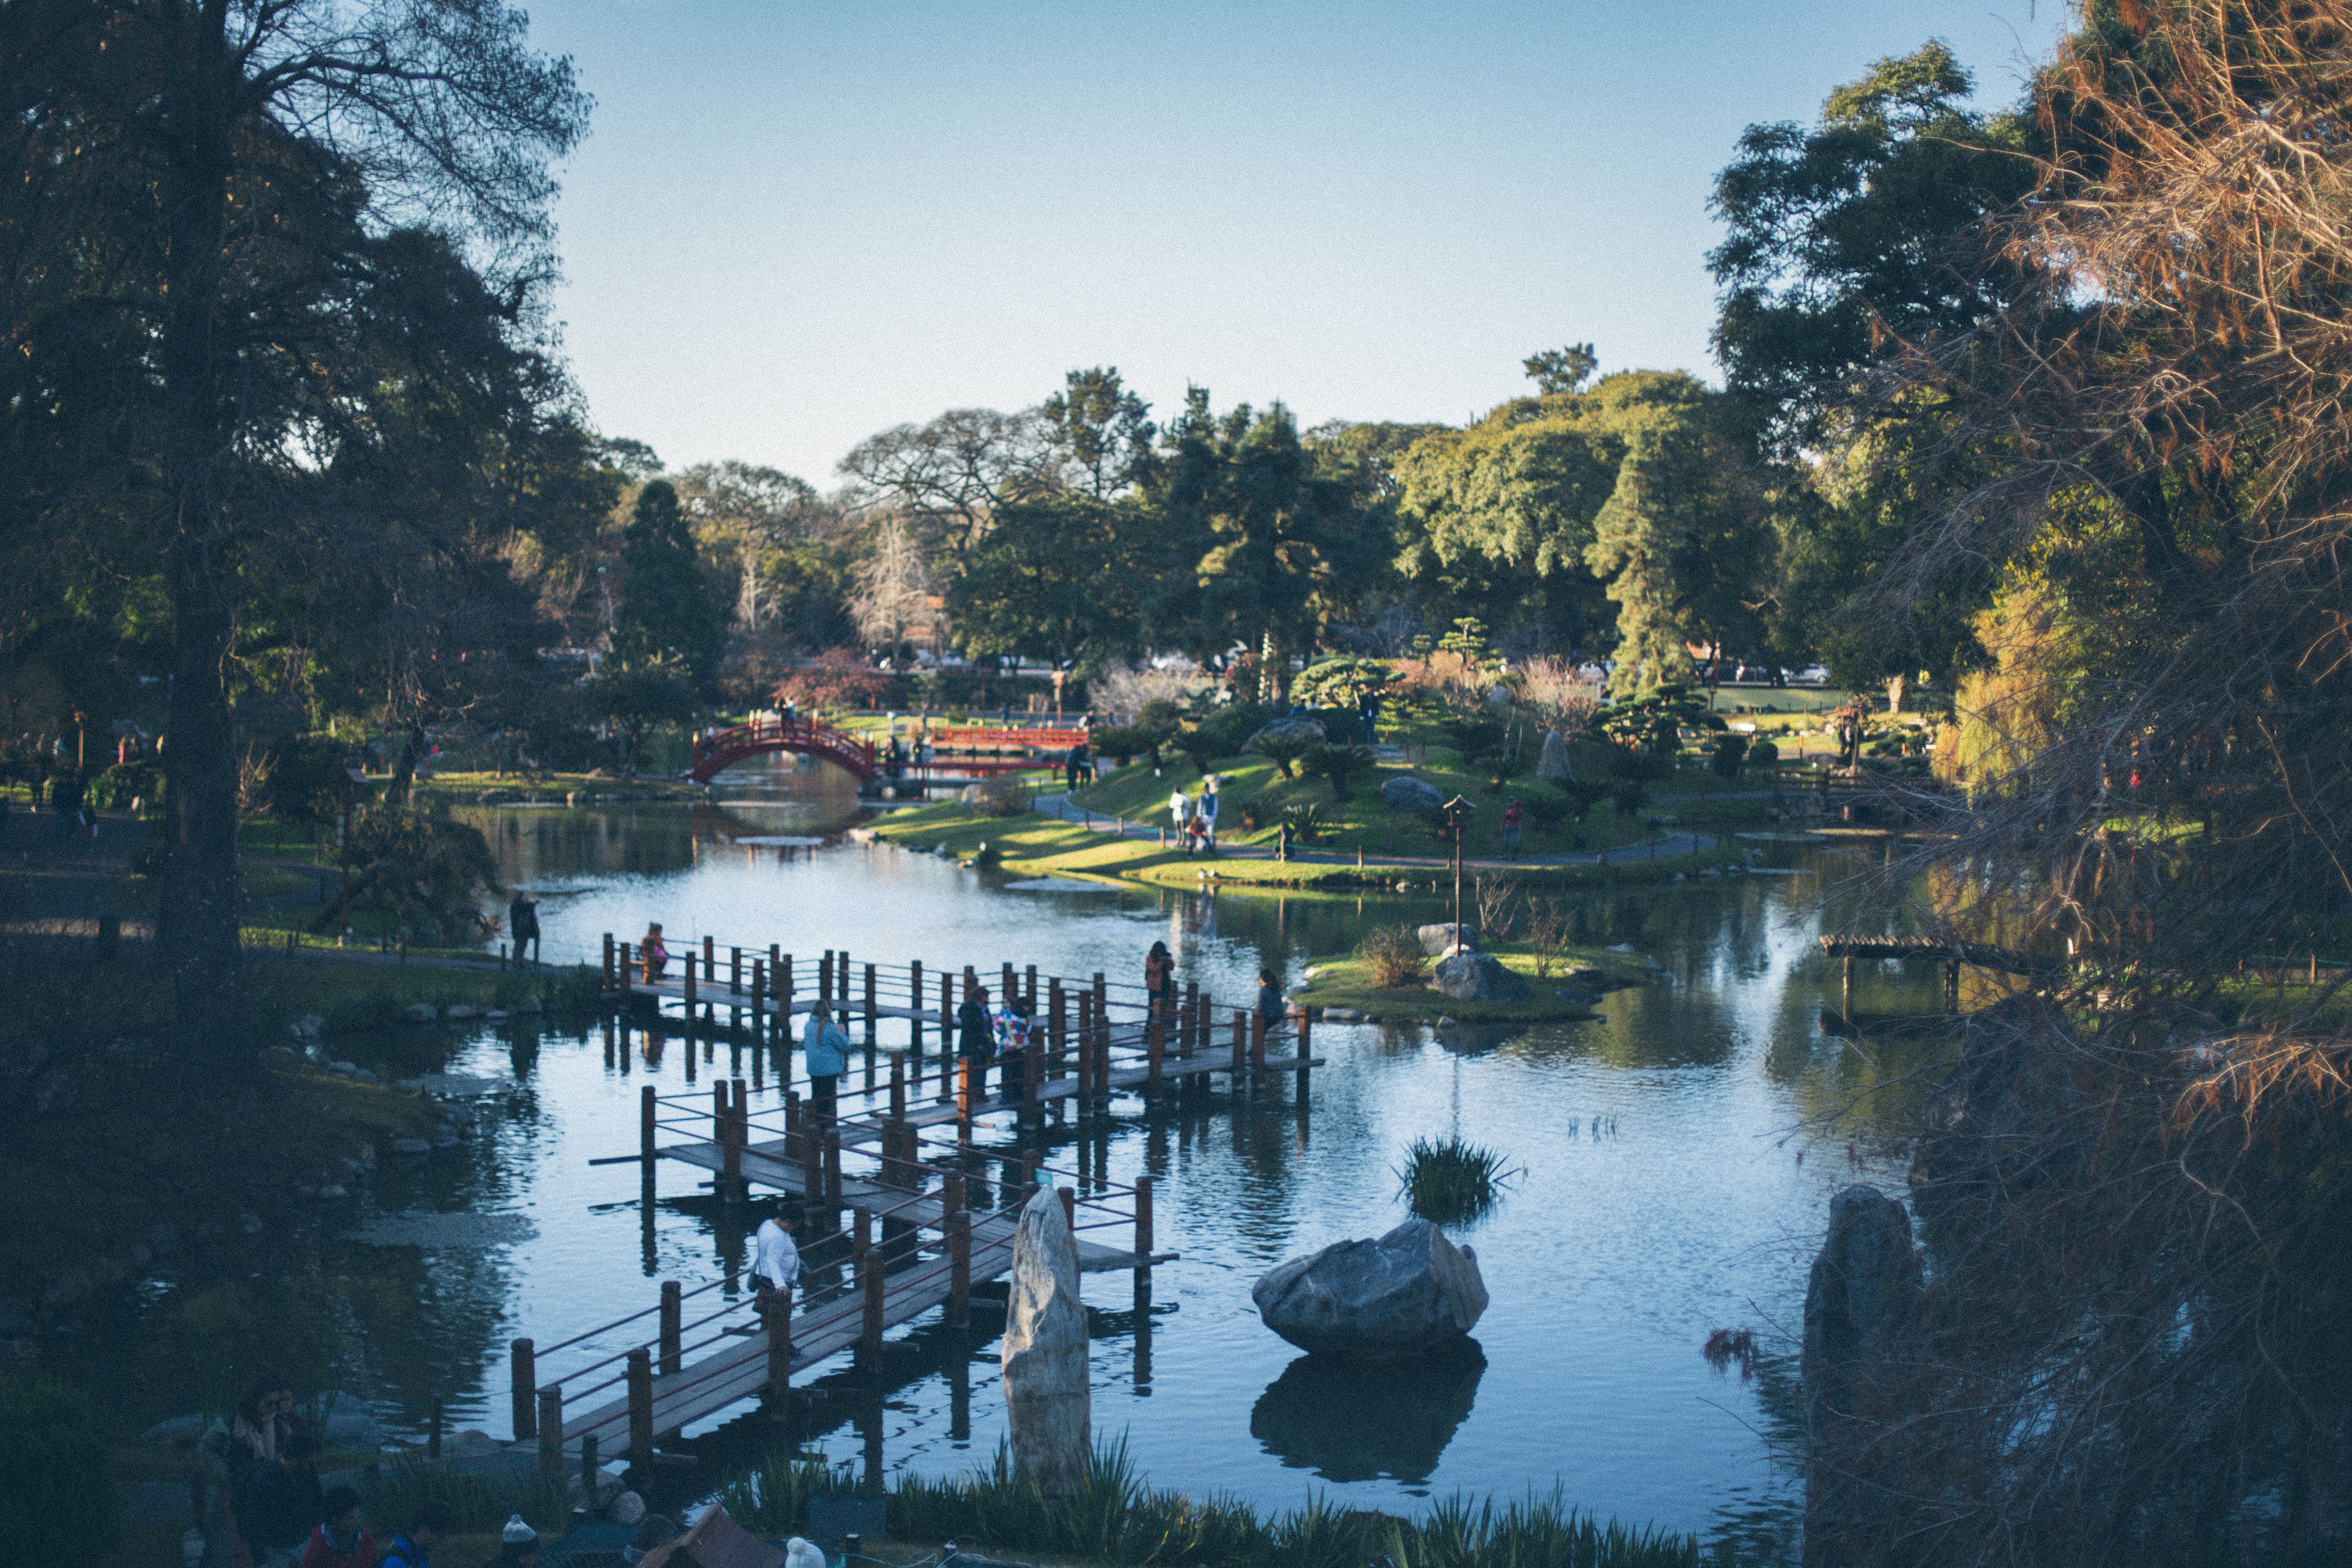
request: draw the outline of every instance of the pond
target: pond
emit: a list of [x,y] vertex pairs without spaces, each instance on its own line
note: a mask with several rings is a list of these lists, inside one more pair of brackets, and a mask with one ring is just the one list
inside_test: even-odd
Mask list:
[[[1654,961],[1653,983],[1610,994],[1597,1020],[1528,1027],[1319,1026],[1320,1069],[1303,1110],[1290,1086],[1152,1109],[1129,1100],[1089,1152],[1117,1182],[1156,1177],[1158,1246],[1181,1257],[1154,1271],[1147,1312],[1124,1272],[1084,1277],[1096,1323],[1094,1426],[1155,1482],[1290,1506],[1320,1490],[1344,1506],[1410,1512],[1449,1492],[1550,1493],[1597,1513],[1777,1549],[1792,1536],[1795,1479],[1772,1446],[1794,1415],[1785,1355],[1751,1383],[1717,1373],[1699,1352],[1712,1329],[1752,1326],[1769,1351],[1789,1351],[1828,1194],[1851,1181],[1902,1184],[1866,1114],[1818,1122],[1913,1065],[1900,1042],[1840,1040],[1820,1027],[1840,980],[1814,940],[1840,902],[1821,893],[1876,847],[1762,841],[1757,875],[1580,898],[1585,930]],[[365,1280],[369,1303],[288,1314],[336,1337],[320,1372],[364,1387],[395,1433],[413,1433],[436,1394],[455,1424],[507,1435],[504,1346],[517,1333],[550,1343],[654,1303],[657,1279],[700,1286],[742,1260],[744,1237],[685,1165],[665,1165],[652,1214],[641,1211],[635,1167],[589,1163],[635,1150],[639,1085],[682,1093],[691,1052],[614,1048],[610,1034],[508,1022],[470,1035],[346,1037],[337,1050],[394,1073],[429,1065],[490,1080],[473,1142],[381,1169],[320,1229],[309,1264],[325,1295]],[[861,808],[845,774],[783,765],[723,775],[709,805],[478,812],[508,881],[537,890],[549,960],[593,962],[604,931],[630,939],[657,918],[671,937],[850,952],[859,960],[1139,979],[1145,948],[1166,940],[1185,979],[1237,1005],[1263,964],[1296,982],[1311,958],[1349,948],[1370,923],[1441,919],[1437,902],[1024,886],[918,853],[838,838]],[[1500,1205],[1454,1237],[1475,1249],[1492,1300],[1469,1357],[1431,1368],[1361,1374],[1306,1361],[1258,1322],[1249,1289],[1265,1268],[1338,1239],[1380,1234],[1406,1215],[1395,1171],[1413,1138],[1452,1134],[1500,1150],[1515,1171]],[[738,1409],[687,1433],[702,1463],[668,1484],[704,1493],[782,1439],[869,1469],[948,1473],[989,1461],[1005,1431],[985,1318],[965,1337],[927,1320],[908,1330],[877,1381],[830,1364],[803,1375],[811,1407],[789,1433]],[[1938,999],[1933,966],[1858,965],[1856,1013],[1932,1013]],[[387,1215],[493,1215],[425,1226]],[[620,1336],[563,1353],[583,1360],[620,1348]]]

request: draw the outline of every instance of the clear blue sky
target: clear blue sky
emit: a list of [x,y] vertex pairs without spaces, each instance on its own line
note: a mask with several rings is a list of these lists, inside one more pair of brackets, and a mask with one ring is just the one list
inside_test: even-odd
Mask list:
[[2011,100],[2065,20],[2057,0],[1584,0],[1445,6],[1263,1],[1228,5],[545,0],[530,6],[536,45],[572,56],[598,103],[589,138],[563,172],[558,317],[599,428],[648,441],[672,468],[728,457],[784,468],[827,489],[839,457],[866,434],[955,406],[1034,405],[1071,368],[1113,363],[1165,415],[1197,381],[1224,405],[1286,400],[1308,425],[1329,417],[1461,421],[1526,388],[1517,362],[1534,350],[1591,339],[1607,368],[1685,368],[1711,377],[1710,183],[1749,121],[1813,118],[1827,91],[1878,58],[1942,37],[1974,72],[1987,104]]

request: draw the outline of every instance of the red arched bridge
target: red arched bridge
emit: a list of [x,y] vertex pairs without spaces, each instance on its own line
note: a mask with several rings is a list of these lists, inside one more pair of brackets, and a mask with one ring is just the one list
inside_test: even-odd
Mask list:
[[722,769],[759,753],[783,752],[816,756],[848,770],[864,782],[873,781],[884,772],[874,745],[812,719],[787,718],[780,714],[763,714],[744,724],[712,732],[696,741],[689,777],[705,784]]
[[[785,752],[816,756],[843,767],[866,783],[891,775],[891,764],[881,747],[811,719],[763,713],[746,723],[709,733],[696,742],[688,776],[703,784],[732,763],[766,752]],[[931,729],[924,738],[931,743],[934,762],[927,767],[908,753],[898,765],[901,774],[917,779],[936,777],[948,781],[1056,766],[1068,748],[1084,741],[1086,732],[1076,728],[997,729],[969,727]]]

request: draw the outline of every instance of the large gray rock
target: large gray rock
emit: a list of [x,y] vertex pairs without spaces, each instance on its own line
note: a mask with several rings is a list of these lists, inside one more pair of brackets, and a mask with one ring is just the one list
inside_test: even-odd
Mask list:
[[1475,926],[1468,922],[1444,922],[1420,926],[1416,933],[1424,953],[1433,956],[1444,956],[1457,947],[1467,947],[1475,943]]
[[1079,1292],[1076,1247],[1065,1217],[1058,1190],[1045,1186],[1024,1208],[1015,1234],[1001,1360],[1015,1475],[1055,1495],[1070,1495],[1083,1482],[1091,1448],[1087,1318]]
[[1814,1426],[1840,1411],[1843,1395],[1876,1352],[1910,1323],[1921,1289],[1921,1268],[1913,1247],[1910,1219],[1902,1205],[1870,1185],[1857,1184],[1842,1189],[1831,1199],[1829,1226],[1822,1247],[1811,1265],[1804,1309],[1801,1373],[1809,1419]]
[[1472,952],[1461,952],[1441,961],[1435,967],[1433,986],[1456,1002],[1507,1002],[1523,999],[1529,992],[1527,980],[1505,967],[1492,955]]
[[1301,740],[1316,744],[1327,743],[1328,738],[1327,727],[1318,720],[1300,715],[1271,721],[1254,732],[1244,743],[1244,751],[1255,750],[1259,742],[1267,738]]
[[1434,810],[1443,806],[1445,797],[1442,791],[1422,780],[1406,774],[1401,774],[1383,783],[1381,793],[1384,803],[1394,809],[1415,812]]
[[1559,782],[1572,779],[1574,775],[1568,745],[1564,737],[1558,731],[1548,731],[1545,735],[1537,771],[1538,776],[1545,781]]
[[1472,1247],[1454,1246],[1434,1225],[1415,1217],[1379,1238],[1338,1242],[1308,1257],[1286,1262],[1260,1278],[1252,1296],[1267,1328],[1310,1353],[1383,1361],[1420,1355],[1462,1342],[1485,1310],[1489,1300]]

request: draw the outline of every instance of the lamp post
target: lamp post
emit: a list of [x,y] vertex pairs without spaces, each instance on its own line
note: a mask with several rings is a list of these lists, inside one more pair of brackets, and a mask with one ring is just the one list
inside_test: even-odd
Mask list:
[[1464,825],[1467,816],[1476,808],[1463,796],[1458,795],[1443,805],[1454,829],[1454,889],[1453,910],[1454,934],[1455,945],[1461,945],[1462,882],[1463,866],[1462,837]]

